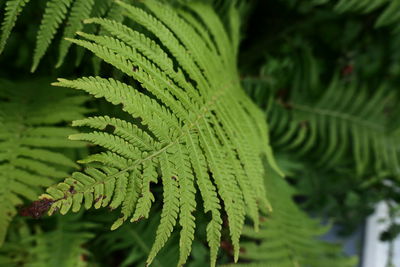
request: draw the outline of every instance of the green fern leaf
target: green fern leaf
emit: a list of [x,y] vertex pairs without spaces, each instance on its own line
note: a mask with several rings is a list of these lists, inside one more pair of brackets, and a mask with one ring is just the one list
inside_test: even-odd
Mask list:
[[[96,35],[78,32],[83,39],[70,39],[70,41],[91,51],[103,60],[137,81],[139,86],[129,85],[116,80],[97,77],[86,77],[73,80],[60,79],[54,85],[79,89],[120,107],[133,118],[127,121],[107,116],[89,118],[75,122],[74,126],[89,126],[94,131],[70,136],[74,140],[88,141],[104,148],[105,152],[92,155],[81,162],[92,165],[83,172],[77,172],[60,184],[48,188],[46,197],[51,197],[54,201],[49,213],[59,209],[63,215],[70,210],[77,211],[83,205],[87,208],[109,206],[113,208],[121,207],[121,217],[113,224],[112,229],[116,229],[127,220],[136,221],[148,217],[154,198],[151,187],[161,179],[163,186],[163,208],[154,244],[149,253],[147,263],[151,264],[154,258],[170,237],[177,223],[181,226],[180,239],[180,257],[178,265],[183,265],[190,254],[195,228],[196,193],[198,189],[204,201],[205,212],[211,212],[211,220],[207,228],[207,238],[211,251],[211,265],[215,266],[220,241],[222,224],[221,213],[226,211],[236,261],[239,255],[239,241],[246,214],[253,220],[257,229],[259,221],[259,209],[267,210],[268,204],[263,183],[264,170],[260,155],[266,153],[269,160],[273,161],[265,131],[266,127],[263,114],[246,96],[240,85],[236,65],[238,15],[235,11],[230,12],[234,36],[233,41],[216,14],[209,5],[196,3],[188,5],[178,11],[169,5],[151,1],[144,2],[146,9],[133,6],[117,1],[126,16],[142,26],[139,31],[112,20],[96,18],[85,20],[85,23],[92,23],[103,26],[108,35]],[[224,211],[221,206],[220,199],[224,203]]]
[[0,45],[0,54],[1,54],[5,46],[7,40],[13,28],[14,27],[18,16],[22,11],[24,7],[30,0],[11,0],[6,2],[4,19],[1,26]]
[[[47,3],[44,15],[43,16],[40,27],[37,37],[36,45],[33,58],[33,64],[31,70],[33,73],[38,66],[41,59],[44,55],[47,49],[55,35],[57,30],[65,18],[68,10],[73,1],[74,0],[49,0]],[[71,25],[72,28],[75,25]]]
[[[252,263],[247,263],[233,264],[228,266],[241,266],[245,267],[256,266],[280,266],[284,267],[307,266],[314,267],[356,266],[357,258],[345,257],[341,251],[341,247],[319,240],[318,237],[326,232],[328,228],[320,225],[320,222],[311,219],[293,202],[292,198],[294,191],[287,183],[287,182],[275,173],[265,180],[268,195],[275,210],[270,215],[261,218],[261,228],[259,232],[254,231],[251,227],[245,226],[243,234],[246,240],[242,243],[241,258]],[[271,168],[270,173],[274,172]]]
[[[32,84],[10,84],[0,81],[0,95],[3,101],[0,107],[0,203],[0,244],[3,243],[9,223],[16,213],[16,206],[23,204],[23,199],[35,200],[40,193],[42,187],[47,187],[63,176],[67,176],[66,168],[77,168],[76,164],[64,155],[55,151],[53,148],[79,147],[83,144],[66,141],[66,137],[75,131],[69,128],[55,125],[81,117],[85,109],[79,106],[87,99],[80,96],[71,96],[66,90],[49,90],[49,86],[39,80],[32,89]],[[62,112],[65,108],[69,113]]]
[[[94,0],[75,0],[71,8],[71,11],[68,18],[65,29],[64,28],[63,38],[70,38],[74,37],[76,31],[80,31],[83,27],[82,19],[89,17],[95,2]],[[63,39],[60,44],[59,51],[59,55],[58,60],[56,66],[57,67],[61,66],[66,56],[71,45],[71,43]]]
[[373,94],[368,92],[366,87],[355,82],[349,83],[341,80],[335,75],[328,87],[321,96],[313,96],[313,89],[323,87],[317,82],[312,88],[308,87],[307,79],[303,79],[304,82],[300,84],[298,90],[294,90],[289,99],[284,100],[288,103],[282,103],[281,99],[275,100],[269,96],[266,84],[261,81],[248,81],[247,86],[252,93],[257,95],[257,90],[265,93],[262,105],[268,101],[273,101],[269,106],[268,121],[272,125],[271,138],[275,147],[280,150],[289,152],[298,157],[303,157],[310,155],[314,160],[315,167],[332,167],[341,164],[348,164],[349,160],[345,155],[353,155],[353,165],[358,175],[363,175],[372,168],[376,171],[388,170],[395,175],[399,174],[400,169],[398,152],[393,145],[400,138],[399,133],[391,130],[391,118],[389,110],[393,108],[399,96],[395,92],[390,90],[383,85],[377,88]]

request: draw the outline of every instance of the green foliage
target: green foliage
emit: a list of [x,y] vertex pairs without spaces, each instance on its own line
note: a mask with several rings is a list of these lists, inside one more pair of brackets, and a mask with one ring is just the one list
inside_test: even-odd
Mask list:
[[30,1],[28,0],[11,0],[6,2],[4,19],[1,26],[0,47],[0,55],[3,50],[7,40],[10,34],[12,29],[14,26],[17,19],[18,14],[22,11],[23,7]]
[[[390,225],[381,237],[390,242],[399,232],[394,217],[398,214],[399,192],[399,95],[397,90],[400,65],[397,1],[373,0],[312,0],[236,1],[214,0],[117,1],[111,0],[52,0],[32,1],[0,0],[1,15],[0,52],[6,48],[0,59],[0,75],[8,80],[27,80],[13,84],[0,81],[0,240],[5,242],[0,249],[0,266],[179,266],[200,267],[208,265],[271,266],[354,266],[357,260],[343,255],[341,247],[319,239],[331,227],[322,225],[321,221],[333,222],[344,233],[352,233],[381,200],[390,206]],[[28,75],[32,49],[34,77],[60,77],[57,82],[32,78]],[[35,221],[15,215],[40,217],[49,209],[49,217]],[[25,202],[35,200],[40,199],[24,209]],[[92,97],[77,95],[79,89]],[[79,131],[68,128],[70,120]],[[103,231],[110,226],[113,231]]]
[[[103,260],[106,260],[113,253],[126,253],[124,260],[120,264],[121,267],[128,266],[145,266],[147,257],[151,251],[152,243],[154,240],[154,234],[157,230],[160,219],[160,214],[153,214],[152,217],[145,221],[141,221],[135,224],[126,224],[115,231],[106,233],[97,239],[94,245],[102,251]],[[163,250],[160,251],[160,252],[154,260],[152,266],[158,267],[165,266],[174,266],[177,264],[179,255],[179,239],[177,235],[174,235]]]
[[0,82],[0,98],[3,102],[0,106],[0,237],[0,243],[3,243],[9,223],[16,213],[16,206],[23,204],[23,199],[35,200],[42,191],[42,188],[50,185],[68,175],[68,169],[78,167],[74,162],[63,154],[57,151],[58,148],[80,147],[80,143],[67,141],[66,137],[76,131],[66,126],[61,126],[62,122],[67,122],[82,116],[86,109],[80,106],[88,98],[72,94],[67,90],[63,89],[57,90],[49,90],[48,80],[45,81],[37,81],[34,87],[29,83],[20,83],[14,84],[3,81]]
[[303,266],[330,267],[339,266],[355,266],[356,262],[356,258],[346,258],[341,255],[341,247],[319,240],[318,237],[324,234],[329,227],[322,227],[319,221],[311,219],[293,202],[292,198],[296,192],[281,178],[276,174],[265,180],[267,194],[270,198],[274,211],[269,215],[265,217],[261,217],[261,224],[259,233],[249,227],[245,227],[243,231],[244,241],[242,242],[241,253],[241,259],[252,262],[249,264],[243,263],[232,266],[278,266],[282,267]]
[[[32,72],[36,70],[41,60],[45,54],[56,35],[57,31],[65,21],[65,25],[59,46],[59,53],[56,66],[58,67],[62,65],[69,50],[71,43],[65,40],[65,38],[71,38],[75,36],[75,32],[83,29],[83,19],[93,16],[103,16],[108,10],[111,14],[116,8],[112,0],[46,0],[46,4],[37,35],[36,45],[33,56],[33,63],[31,69]],[[8,0],[5,5],[3,23],[2,21],[0,40],[0,55],[3,50],[7,40],[17,20],[18,16],[23,10],[24,6],[31,0]],[[35,3],[36,7],[39,7],[38,3]]]
[[387,0],[377,0],[379,1],[371,0],[341,0],[336,4],[335,9],[340,12],[353,11],[359,11],[367,13],[378,9],[384,7],[383,10],[377,19],[375,24],[377,27],[389,25],[398,22],[400,19],[400,10],[399,12],[400,5],[400,1],[396,0],[389,1]]
[[95,236],[91,231],[96,225],[88,222],[84,222],[77,220],[82,216],[58,216],[54,229],[44,232],[40,227],[36,227],[32,232],[25,223],[21,225],[11,233],[10,242],[6,243],[0,255],[0,266],[12,266],[63,267],[81,267],[90,266],[88,260],[90,253],[85,247],[86,243]]
[[[270,158],[265,123],[262,115],[247,98],[238,81],[235,63],[237,39],[237,14],[233,8],[230,14],[233,27],[229,36],[216,15],[209,6],[197,3],[188,6],[199,18],[187,12],[187,17],[193,16],[190,22],[183,19],[169,6],[146,0],[146,6],[154,15],[144,9],[118,2],[124,9],[127,16],[156,36],[164,44],[164,49],[148,36],[117,22],[104,19],[92,19],[85,22],[101,24],[112,36],[102,36],[78,33],[87,40],[70,39],[71,41],[90,50],[102,59],[137,81],[143,89],[123,83],[111,78],[89,77],[72,80],[60,79],[55,85],[80,89],[98,98],[102,98],[115,105],[122,105],[122,109],[133,117],[128,121],[106,116],[101,116],[75,121],[73,126],[88,126],[96,131],[69,136],[73,140],[87,141],[105,148],[105,152],[97,153],[82,161],[90,165],[84,172],[77,172],[63,182],[46,190],[54,201],[50,213],[59,208],[62,214],[79,210],[84,203],[85,209],[109,206],[114,209],[121,206],[121,216],[110,228],[115,229],[128,219],[132,222],[148,217],[154,198],[150,183],[157,183],[160,175],[163,186],[163,209],[154,244],[147,260],[149,265],[168,239],[177,223],[181,226],[179,266],[184,264],[190,254],[195,228],[195,218],[192,213],[196,210],[195,193],[199,191],[204,202],[205,211],[211,213],[211,220],[207,228],[208,242],[211,249],[211,265],[215,264],[221,233],[221,212],[227,212],[230,233],[237,261],[239,250],[239,239],[246,214],[254,220],[257,229],[259,218],[259,207],[268,205],[263,187],[263,168],[258,154],[267,153]],[[102,165],[92,165],[95,161]],[[218,73],[223,68],[225,73]],[[223,202],[224,210],[220,209]]]
[[333,10],[339,13],[363,13],[361,14],[376,13],[375,27],[394,26],[397,31],[400,29],[395,25],[400,21],[400,1],[398,0],[311,0],[306,2],[295,0],[280,0],[287,3],[290,7],[295,7],[304,12],[310,12],[314,8],[326,5]]
[[[341,232],[348,234],[354,231],[373,210],[375,204],[381,200],[398,202],[398,153],[399,123],[397,119],[399,98],[396,85],[398,72],[393,69],[395,59],[374,64],[373,53],[380,55],[386,53],[379,40],[371,44],[366,42],[367,50],[362,35],[355,35],[356,29],[348,27],[341,35],[347,36],[352,30],[354,38],[360,39],[353,51],[350,59],[339,58],[335,64],[340,67],[340,71],[331,68],[332,61],[321,56],[316,56],[318,49],[311,47],[302,39],[294,37],[281,50],[291,51],[283,57],[269,57],[258,77],[246,77],[244,84],[251,96],[266,112],[271,131],[271,142],[274,152],[296,163],[291,176],[300,192],[305,197],[304,206],[316,213],[332,218],[343,227]],[[385,80],[377,78],[386,73]],[[390,42],[396,43],[397,38],[393,37]],[[335,43],[328,49],[336,49]],[[355,42],[348,38],[345,42]]]
[[[398,150],[391,144],[399,142],[399,132],[391,130],[392,124],[392,118],[389,113],[398,110],[393,106],[399,100],[395,93],[382,86],[376,89],[373,94],[369,93],[365,87],[354,82],[342,81],[335,76],[322,95],[313,99],[312,92],[314,88],[293,91],[288,99],[278,98],[274,104],[267,106],[271,109],[269,119],[271,124],[273,144],[282,151],[291,151],[299,157],[311,154],[315,159],[315,166],[319,167],[324,166],[329,167],[338,166],[349,154],[353,154],[353,161],[351,165],[355,166],[357,175],[364,175],[369,166],[374,166],[377,172],[388,171],[395,175],[399,174]],[[265,90],[265,86],[257,89]],[[368,105],[364,104],[368,101]]]

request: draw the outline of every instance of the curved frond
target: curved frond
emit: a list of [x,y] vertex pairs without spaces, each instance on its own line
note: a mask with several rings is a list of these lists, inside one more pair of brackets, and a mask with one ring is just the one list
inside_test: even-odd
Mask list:
[[24,7],[30,0],[10,0],[6,2],[4,13],[4,17],[3,21],[1,25],[0,46],[0,54],[1,54],[5,46],[7,40],[13,28],[14,27],[18,16],[22,11]]
[[[72,4],[71,11],[67,20],[65,30],[64,28],[63,38],[70,38],[74,37],[75,33],[83,28],[83,19],[89,17],[91,13],[94,3],[95,5],[95,0],[74,0],[76,1]],[[63,62],[67,54],[70,47],[71,43],[66,40],[61,40],[59,51],[59,55],[56,67],[59,67]]]
[[[35,71],[51,43],[52,43],[57,31],[65,20],[65,25],[59,47],[59,53],[56,65],[57,68],[62,65],[72,43],[64,39],[74,37],[76,32],[83,29],[83,20],[88,18],[92,15],[97,16],[103,16],[108,11],[109,15],[112,13],[115,5],[112,5],[112,0],[104,0],[100,2],[96,2],[95,0],[48,0],[37,36],[37,40],[33,58],[33,63],[31,71]],[[79,60],[82,53],[78,55],[77,63]],[[97,29],[92,28],[91,31],[95,31]],[[122,16],[119,11],[118,15]]]
[[269,107],[268,120],[271,125],[271,138],[275,147],[281,151],[288,151],[300,157],[309,155],[315,159],[315,166],[335,166],[340,163],[349,162],[346,157],[349,153],[353,155],[353,161],[358,175],[363,175],[371,166],[377,170],[389,170],[393,174],[398,175],[400,170],[399,149],[394,144],[398,143],[400,137],[398,132],[392,130],[390,111],[397,109],[393,104],[398,100],[398,95],[393,91],[381,86],[371,93],[365,87],[354,82],[341,81],[338,77],[334,77],[331,83],[322,95],[316,97],[312,95],[312,90],[304,87],[300,90],[293,90],[287,99],[280,98],[274,99],[268,91],[262,81],[249,81],[248,86],[253,88],[253,94],[263,95],[265,102],[271,101]]
[[[125,15],[142,27],[132,28],[116,21],[94,18],[84,22],[102,25],[107,31],[107,35],[79,34],[82,38],[69,40],[87,49],[137,82],[133,84],[97,77],[86,77],[73,80],[60,79],[53,85],[75,88],[119,106],[133,119],[125,121],[107,116],[94,117],[74,122],[75,126],[89,126],[94,131],[73,135],[69,139],[92,142],[106,151],[92,155],[82,161],[90,165],[84,172],[77,172],[60,184],[48,188],[46,197],[51,197],[54,202],[49,213],[59,209],[63,215],[70,210],[77,211],[83,205],[87,208],[109,206],[113,208],[121,207],[121,215],[111,228],[116,230],[125,220],[136,221],[147,217],[154,201],[152,186],[160,181],[163,185],[163,209],[155,240],[147,261],[149,265],[165,244],[176,226],[180,224],[180,254],[179,265],[183,265],[190,254],[195,228],[196,192],[200,193],[206,213],[210,212],[211,220],[207,228],[207,237],[211,251],[211,265],[215,265],[221,234],[222,223],[221,214],[226,212],[229,223],[229,230],[237,260],[239,253],[239,241],[246,214],[250,217],[258,229],[260,208],[265,209],[269,204],[266,198],[263,182],[264,171],[260,156],[270,149],[265,133],[267,129],[262,112],[249,100],[240,86],[236,66],[237,40],[232,40],[216,14],[209,5],[197,3],[189,4],[178,12],[168,4],[162,4],[155,1],[145,1],[143,8],[117,1]],[[231,12],[233,27],[238,27],[237,12]],[[267,158],[272,161],[272,154],[268,152]]]
[[231,266],[271,266],[293,267],[297,266],[324,267],[346,266],[350,267],[356,265],[357,259],[345,257],[341,247],[319,240],[319,236],[326,232],[327,227],[321,226],[319,222],[310,218],[293,202],[292,198],[294,191],[285,180],[275,174],[265,180],[268,195],[274,210],[270,215],[261,218],[261,227],[259,232],[254,231],[251,227],[244,226],[243,239],[241,250],[241,259],[252,262],[248,264],[246,263],[235,264]]
[[74,0],[48,0],[46,7],[45,12],[42,19],[39,31],[37,35],[37,40],[33,58],[33,64],[31,70],[32,72],[35,71],[41,59],[44,55],[47,49],[61,24],[64,20],[66,16],[68,10],[73,1]]

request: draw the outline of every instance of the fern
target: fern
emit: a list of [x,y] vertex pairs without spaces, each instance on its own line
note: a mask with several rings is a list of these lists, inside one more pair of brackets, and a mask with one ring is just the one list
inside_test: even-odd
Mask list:
[[31,0],[10,0],[6,2],[4,19],[1,26],[0,45],[0,55],[3,50],[5,46],[7,40],[12,30],[15,25],[15,23],[19,14],[22,11],[23,7]]
[[261,218],[262,222],[260,231],[256,232],[248,226],[244,228],[243,235],[246,240],[242,244],[241,258],[251,262],[233,265],[234,266],[265,266],[294,267],[299,266],[334,267],[338,266],[345,267],[356,266],[356,259],[344,257],[341,251],[341,247],[319,240],[318,237],[326,232],[327,228],[320,225],[320,222],[311,219],[293,202],[292,197],[295,192],[282,178],[276,175],[272,175],[265,181],[268,195],[274,210],[269,216]]
[[39,80],[34,88],[30,83],[12,84],[0,81],[0,97],[3,101],[0,107],[0,237],[0,244],[3,243],[8,226],[11,220],[16,213],[16,206],[22,204],[24,199],[35,200],[40,193],[42,187],[46,187],[54,183],[59,177],[67,176],[66,167],[78,167],[75,163],[62,154],[54,150],[58,148],[79,147],[80,143],[70,142],[64,138],[75,131],[67,127],[55,125],[81,117],[85,109],[79,106],[86,100],[86,97],[72,95],[64,89],[56,90],[48,90],[49,86]]
[[[148,217],[154,198],[151,188],[151,183],[157,183],[160,175],[164,192],[161,219],[153,246],[147,261],[150,265],[158,251],[165,245],[177,223],[181,226],[180,239],[180,257],[178,265],[184,264],[188,258],[194,236],[195,220],[193,213],[196,208],[195,194],[198,190],[202,197],[205,211],[211,213],[211,220],[207,228],[208,243],[211,249],[211,264],[215,265],[222,227],[221,212],[227,212],[230,233],[237,261],[239,250],[239,240],[246,214],[252,219],[258,228],[260,204],[264,209],[268,204],[263,185],[263,168],[259,155],[268,151],[268,140],[264,134],[267,130],[262,114],[246,96],[239,83],[235,62],[236,49],[218,17],[209,5],[194,3],[185,7],[192,11],[179,10],[197,21],[196,27],[181,17],[170,6],[151,1],[145,1],[145,9],[118,2],[127,15],[155,36],[155,40],[118,22],[102,19],[90,19],[85,22],[103,25],[112,36],[102,36],[78,33],[87,40],[70,39],[71,41],[90,50],[102,59],[137,81],[143,89],[114,80],[97,77],[90,77],[71,80],[61,79],[53,85],[75,88],[84,91],[98,98],[102,98],[115,105],[120,105],[124,111],[132,116],[131,122],[105,116],[93,117],[73,122],[74,126],[88,126],[95,131],[69,136],[73,140],[89,141],[107,150],[91,156],[81,162],[90,164],[84,172],[77,172],[63,182],[48,189],[46,197],[54,199],[50,214],[58,208],[63,215],[70,210],[77,211],[84,205],[88,210],[93,204],[95,208],[109,206],[114,209],[121,206],[121,216],[110,228],[115,229],[128,219],[132,222]],[[232,7],[230,14],[235,22],[237,14]],[[157,43],[157,39],[163,43],[163,48]],[[112,133],[103,130],[112,127]],[[93,165],[94,161],[102,165]]]
[[[71,4],[72,4],[73,0],[49,0],[46,7],[45,12],[42,19],[39,31],[37,35],[37,40],[33,60],[33,64],[31,69],[32,73],[37,67],[41,59],[44,55],[47,49],[55,35],[58,28],[64,19]],[[66,27],[65,33],[69,34],[70,31],[78,27],[72,23],[67,29]],[[79,23],[79,21],[75,21],[75,23]]]
[[[349,153],[353,155],[353,161],[358,175],[362,175],[371,170],[372,165],[377,172],[387,170],[395,175],[399,175],[398,148],[392,144],[397,143],[400,137],[398,132],[392,122],[392,114],[396,114],[397,108],[394,104],[398,100],[398,95],[383,85],[377,88],[374,93],[368,92],[365,86],[360,85],[355,82],[347,82],[334,77],[331,83],[323,94],[315,97],[316,87],[305,87],[310,84],[305,80],[296,90],[292,90],[290,97],[286,99],[279,97],[275,101],[273,96],[268,92],[266,84],[259,80],[247,81],[247,86],[254,96],[264,100],[260,102],[260,106],[269,102],[268,120],[272,130],[271,136],[274,146],[281,151],[291,152],[300,157],[311,155],[314,159],[315,166],[333,167],[348,161],[346,157]],[[319,79],[312,83],[320,89]]]
[[12,241],[6,242],[0,252],[0,265],[5,266],[28,266],[65,267],[80,267],[91,266],[88,260],[91,253],[84,247],[88,241],[95,237],[92,231],[97,225],[90,223],[77,220],[82,216],[75,216],[58,216],[54,229],[49,231],[44,231],[38,227],[32,232],[26,225],[22,224],[13,235]]
[[[43,16],[41,20],[39,30],[36,37],[37,39],[33,57],[33,63],[31,69],[32,72],[36,70],[39,64],[55,37],[58,30],[65,20],[65,25],[59,47],[59,52],[56,67],[60,67],[63,63],[71,45],[72,44],[64,39],[74,37],[75,32],[83,29],[83,19],[93,16],[103,16],[108,10],[112,13],[116,6],[112,0],[47,0]],[[5,5],[3,22],[1,26],[0,43],[0,55],[4,48],[7,40],[16,22],[19,15],[25,6],[31,0],[8,0]],[[91,29],[94,31],[97,29]]]
[[[120,265],[121,267],[128,266],[145,266],[146,259],[150,251],[153,240],[153,235],[157,228],[160,218],[160,214],[155,212],[148,221],[142,221],[135,224],[125,224],[117,230],[113,232],[107,232],[100,236],[96,241],[94,246],[98,247],[102,257],[101,261],[111,258],[113,253],[126,253],[124,261]],[[173,266],[177,264],[179,255],[178,236],[174,235],[164,249],[160,251],[160,252],[154,260],[152,266],[158,267],[167,266]]]
[[[73,37],[75,34],[75,32],[83,29],[82,18],[86,18],[90,16],[91,11],[95,1],[93,0],[76,0],[73,4],[70,15],[67,22],[67,26],[65,27],[63,36],[64,38]],[[60,44],[58,61],[56,67],[59,67],[62,63],[67,53],[71,43],[63,40]]]

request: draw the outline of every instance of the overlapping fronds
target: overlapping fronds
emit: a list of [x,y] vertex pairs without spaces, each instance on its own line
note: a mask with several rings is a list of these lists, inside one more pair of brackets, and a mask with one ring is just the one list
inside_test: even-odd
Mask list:
[[396,145],[400,137],[398,131],[393,130],[393,115],[397,109],[393,104],[397,101],[398,95],[384,86],[380,86],[373,92],[369,92],[366,87],[355,82],[348,82],[335,77],[322,95],[317,96],[310,94],[313,90],[308,88],[297,89],[290,92],[278,92],[278,96],[272,94],[266,90],[261,81],[253,81],[253,93],[264,96],[264,103],[270,101],[268,119],[271,125],[273,144],[281,151],[290,151],[301,157],[311,155],[315,160],[315,166],[333,166],[347,161],[346,157],[349,153],[353,155],[353,160],[357,173],[361,176],[370,166],[374,167],[374,171],[390,170],[392,174],[399,175],[399,149]]
[[55,149],[81,146],[81,144],[69,141],[65,138],[76,131],[68,127],[60,126],[62,122],[67,122],[77,118],[81,118],[85,109],[80,106],[85,101],[86,97],[73,95],[67,90],[60,88],[60,90],[49,90],[50,86],[45,83],[49,81],[38,81],[33,87],[31,83],[10,84],[4,81],[0,81],[0,244],[4,239],[9,223],[16,213],[16,206],[22,204],[24,199],[34,200],[42,192],[41,188],[49,186],[59,179],[68,175],[67,169],[78,166],[62,153],[58,153]]
[[[111,264],[107,261],[116,257],[115,255],[123,255],[124,260],[118,265],[122,267],[135,266],[145,266],[147,257],[150,251],[154,238],[154,234],[160,220],[160,212],[155,212],[148,220],[139,222],[134,224],[125,224],[115,231],[104,233],[97,239],[93,245],[96,249],[98,255],[101,255],[100,261],[104,262],[105,266]],[[163,267],[176,266],[179,259],[179,237],[177,233],[174,233],[164,248],[156,256],[151,266],[158,267]],[[189,266],[198,267],[207,266],[209,254],[208,247],[198,239],[200,235],[196,234],[196,238],[193,243]]]
[[[63,63],[71,45],[71,42],[66,41],[65,38],[71,38],[75,36],[75,32],[83,29],[83,20],[92,16],[98,16],[115,17],[116,13],[120,16],[122,15],[116,11],[118,7],[113,0],[47,0],[37,35],[36,47],[34,48],[32,71],[35,71],[46,52],[53,41],[60,27],[65,24],[59,45],[59,53],[56,65],[58,67]],[[0,42],[0,55],[3,50],[7,40],[20,14],[25,6],[31,0],[8,0],[5,5],[4,10],[4,17],[1,25]],[[95,31],[95,28],[90,29]]]
[[12,267],[14,266],[63,267],[79,267],[92,266],[90,258],[91,253],[85,248],[86,243],[95,236],[91,230],[97,225],[87,222],[77,221],[78,216],[58,216],[56,225],[53,230],[44,230],[37,226],[32,232],[25,224],[10,233],[10,239],[0,250],[0,265]]
[[299,266],[320,267],[334,267],[338,266],[345,267],[351,267],[356,265],[357,260],[354,258],[345,257],[341,250],[340,246],[322,241],[318,237],[326,232],[327,227],[321,226],[320,222],[310,218],[293,202],[292,198],[294,191],[283,178],[273,175],[265,180],[267,193],[274,208],[273,212],[269,216],[261,218],[260,232],[255,232],[252,228],[245,226],[243,234],[245,240],[241,244],[241,259],[252,263],[241,263],[232,266],[264,266],[295,267]]
[[75,173],[62,183],[48,188],[46,196],[54,200],[50,213],[58,209],[63,215],[70,210],[77,211],[83,206],[87,209],[104,207],[121,208],[121,215],[111,228],[116,229],[128,220],[134,222],[148,217],[154,198],[151,185],[160,181],[163,185],[163,209],[154,244],[150,251],[147,261],[149,265],[167,241],[176,225],[180,224],[180,255],[178,265],[184,264],[190,254],[195,228],[195,218],[193,214],[196,209],[195,193],[200,192],[205,211],[210,213],[211,219],[207,227],[208,242],[211,250],[211,264],[215,265],[220,240],[222,223],[221,214],[226,212],[236,261],[239,253],[239,240],[246,214],[253,220],[258,228],[260,205],[265,208],[268,204],[263,184],[263,166],[259,156],[264,153],[273,162],[266,134],[267,128],[263,114],[250,100],[241,88],[236,68],[236,53],[238,42],[238,12],[232,7],[230,11],[230,24],[226,29],[210,6],[199,3],[188,4],[178,11],[170,6],[153,1],[145,1],[141,7],[132,6],[116,1],[124,10],[126,16],[142,27],[134,29],[115,21],[97,18],[84,21],[103,26],[109,34],[104,36],[79,33],[84,39],[69,39],[74,43],[86,48],[138,82],[127,84],[111,78],[86,77],[73,80],[61,79],[54,85],[79,89],[120,107],[133,118],[129,121],[107,116],[98,116],[76,121],[73,126],[87,126],[94,131],[69,136],[73,140],[88,141],[104,148],[104,152],[92,155],[81,162],[89,164],[85,171]]
[[[150,252],[151,247],[154,240],[154,233],[156,232],[160,218],[160,213],[154,213],[149,220],[143,221],[133,224],[125,224],[116,231],[105,233],[98,238],[94,244],[102,254],[105,260],[111,258],[110,255],[124,253],[124,260],[118,265],[122,267],[129,266],[145,266],[147,257]],[[169,266],[174,266],[177,264],[179,255],[179,239],[177,235],[174,235],[165,247],[160,252],[154,260],[152,266],[156,267]]]

